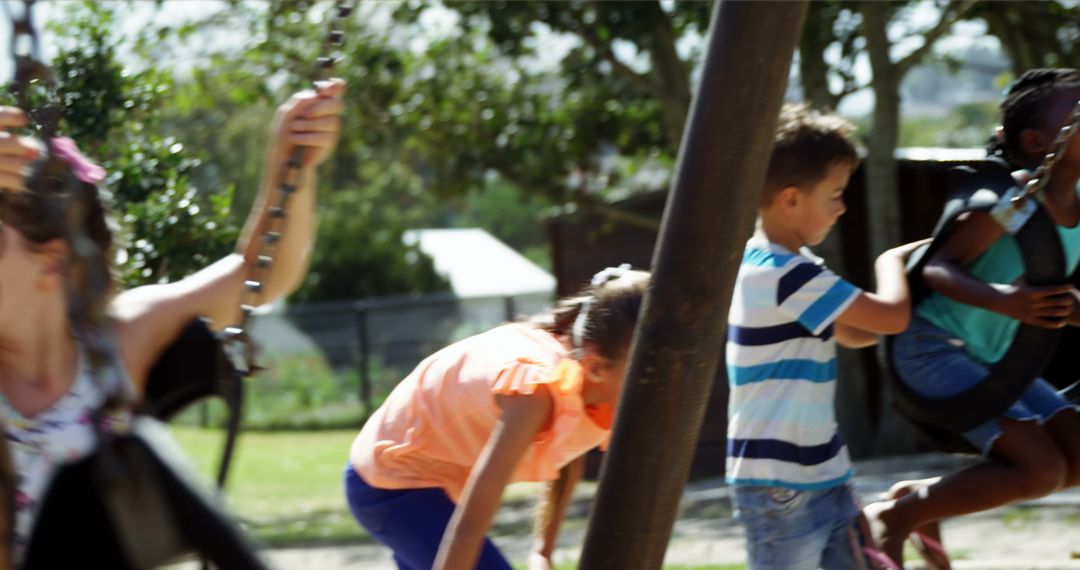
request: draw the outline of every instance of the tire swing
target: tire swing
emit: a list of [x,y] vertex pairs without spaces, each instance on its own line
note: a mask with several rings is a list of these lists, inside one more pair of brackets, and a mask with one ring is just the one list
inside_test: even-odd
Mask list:
[[[29,182],[55,205],[54,213],[67,221],[65,238],[72,254],[64,275],[72,327],[85,348],[93,377],[106,401],[91,420],[97,441],[96,449],[80,461],[58,467],[40,506],[21,567],[33,569],[84,566],[111,568],[153,568],[195,553],[220,568],[253,569],[268,568],[245,535],[193,477],[160,421],[170,418],[186,406],[211,395],[224,398],[229,409],[228,431],[217,483],[223,485],[239,425],[243,379],[254,371],[254,344],[247,331],[283,227],[293,180],[304,150],[298,146],[284,167],[284,180],[261,242],[261,249],[246,281],[239,322],[218,337],[200,320],[191,323],[158,360],[149,375],[144,402],[137,404],[120,360],[110,323],[105,314],[110,280],[102,255],[78,221],[92,196],[57,156],[46,157]],[[56,132],[62,107],[58,104],[46,67],[37,61],[36,33],[30,19],[31,0],[27,0],[22,20],[13,19],[12,50],[16,60],[14,81],[22,108],[26,109],[43,140],[50,140]],[[352,12],[352,6],[341,3],[335,8],[318,66],[323,73],[332,69],[335,60],[329,53],[340,47],[345,36],[337,27]],[[13,520],[15,478],[7,448],[0,450],[0,480],[9,522]],[[44,86],[47,104],[31,107],[27,93],[32,81]],[[16,47],[21,36],[29,38],[33,56],[20,55]],[[118,414],[128,421],[104,429],[103,422]]]
[[[952,233],[963,214],[974,212],[989,213],[1016,241],[1023,259],[1025,281],[1033,287],[1060,284],[1066,281],[1064,252],[1054,223],[1035,196],[1048,182],[1052,166],[1064,155],[1069,137],[1080,125],[1080,102],[1068,123],[1060,132],[1051,152],[1047,154],[1031,180],[1021,190],[1012,177],[1007,163],[999,159],[990,159],[974,167],[960,167],[950,170],[949,187],[954,190],[934,231],[932,242],[916,251],[909,260],[906,271],[911,290],[913,305],[931,292],[922,275],[927,263]],[[940,449],[951,452],[975,452],[974,447],[958,435],[1004,413],[1040,375],[1056,348],[1061,331],[1021,323],[1011,344],[1004,356],[989,367],[986,377],[968,390],[943,398],[930,398],[920,395],[901,381],[893,363],[893,338],[886,339],[886,351],[893,374],[886,375],[899,412]]]

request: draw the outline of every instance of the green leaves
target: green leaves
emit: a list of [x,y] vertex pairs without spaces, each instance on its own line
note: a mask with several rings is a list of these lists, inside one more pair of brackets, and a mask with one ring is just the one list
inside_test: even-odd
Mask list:
[[173,88],[170,70],[147,69],[137,72],[123,65],[116,55],[127,43],[114,32],[116,5],[89,3],[68,6],[66,17],[57,24],[56,34],[69,39],[51,65],[65,113],[61,130],[76,140],[88,155],[101,162],[108,172],[106,184],[115,199],[111,206],[120,224],[118,261],[126,287],[179,279],[205,266],[232,250],[239,230],[229,216],[232,188],[217,192],[198,192],[188,179],[201,162],[173,136],[165,134],[162,122],[165,97]]

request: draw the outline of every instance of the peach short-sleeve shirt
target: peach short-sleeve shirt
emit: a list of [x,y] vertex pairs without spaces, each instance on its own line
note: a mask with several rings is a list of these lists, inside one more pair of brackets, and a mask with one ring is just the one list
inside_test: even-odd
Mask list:
[[551,419],[530,445],[512,476],[512,482],[556,480],[560,468],[594,447],[606,445],[610,435],[611,415],[609,409],[586,409],[581,395],[582,371],[556,336],[534,326],[518,323],[505,325],[452,344],[425,359],[392,392],[382,406],[371,416],[353,443],[349,459],[357,472],[371,486],[389,489],[440,487],[456,502],[460,496],[471,471],[502,414],[494,396],[498,394],[532,394],[539,386],[548,385],[554,405]]

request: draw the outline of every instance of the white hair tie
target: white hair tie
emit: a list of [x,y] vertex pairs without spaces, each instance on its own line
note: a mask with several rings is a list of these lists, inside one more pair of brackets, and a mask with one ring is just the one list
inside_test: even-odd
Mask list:
[[571,337],[575,359],[580,360],[584,357],[584,349],[583,342],[588,313],[597,288],[608,282],[619,278],[632,269],[631,265],[626,262],[616,267],[608,267],[600,271],[593,276],[590,283],[593,289],[583,302],[571,330]]

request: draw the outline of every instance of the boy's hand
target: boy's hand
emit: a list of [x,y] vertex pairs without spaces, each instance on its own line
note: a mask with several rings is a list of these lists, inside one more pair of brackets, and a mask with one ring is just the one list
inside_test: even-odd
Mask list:
[[995,311],[1027,324],[1051,329],[1064,327],[1067,323],[1066,318],[1070,316],[1077,301],[1072,292],[1074,290],[1070,284],[1063,285],[1036,287],[1024,284],[993,284],[992,287],[1002,294],[1001,299],[994,308]]
[[14,107],[0,106],[0,188],[17,192],[26,190],[25,184],[31,162],[38,157],[41,151],[41,147],[37,140],[31,137],[23,137],[12,134],[7,130],[26,126],[27,118],[23,111]]
[[306,146],[306,151],[303,155],[302,166],[308,167],[318,166],[330,155],[337,143],[341,131],[340,115],[344,107],[342,97],[345,91],[345,82],[339,78],[318,82],[314,91],[306,91],[296,94],[279,108],[274,120],[274,150],[284,157],[290,155],[294,146]]
[[931,242],[934,238],[927,238],[917,241],[904,244],[890,249],[883,253],[882,256],[888,255],[898,257],[904,261],[914,252],[919,248]]

